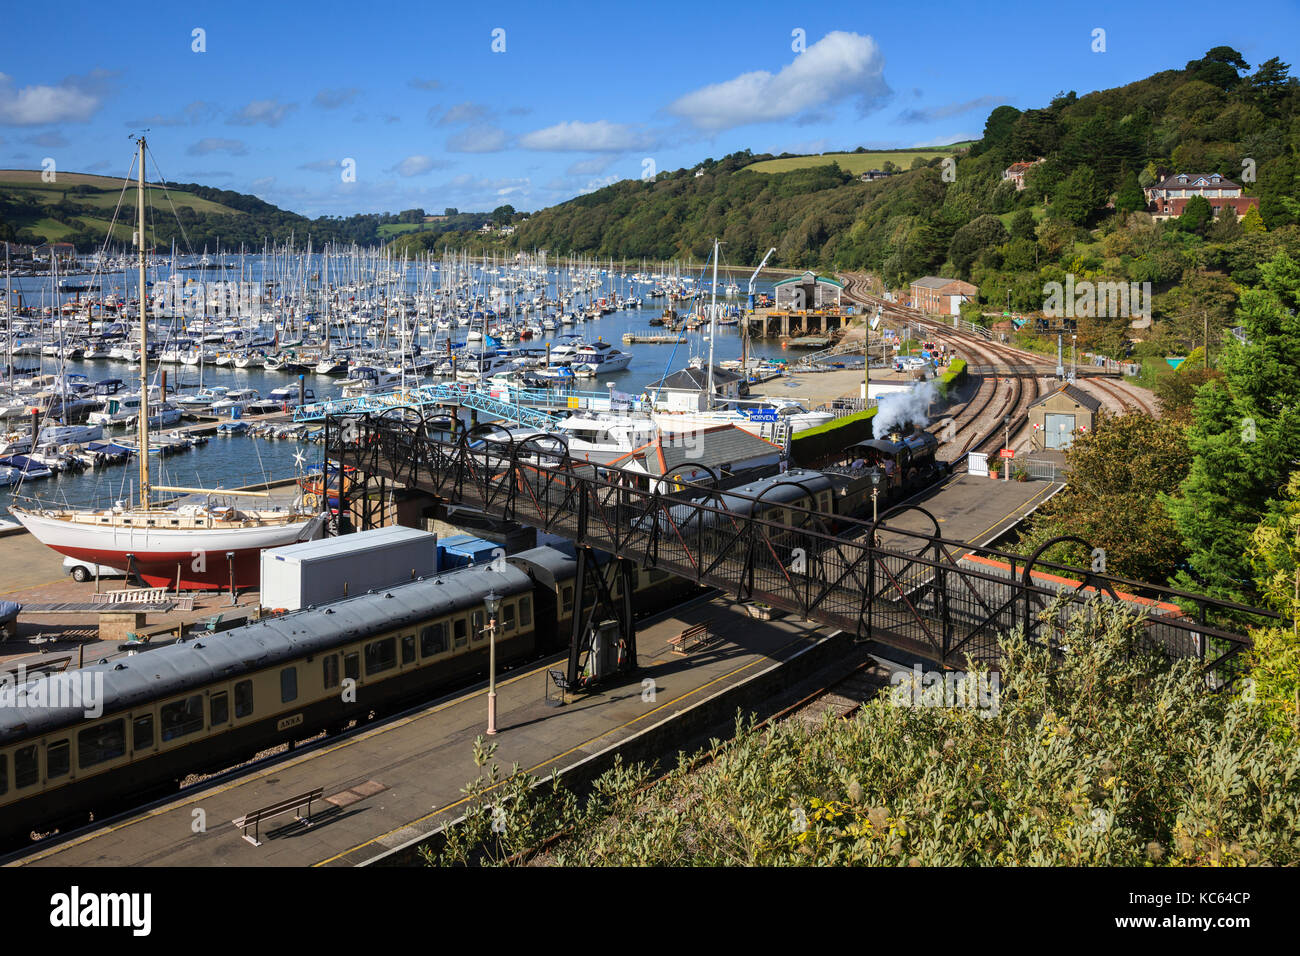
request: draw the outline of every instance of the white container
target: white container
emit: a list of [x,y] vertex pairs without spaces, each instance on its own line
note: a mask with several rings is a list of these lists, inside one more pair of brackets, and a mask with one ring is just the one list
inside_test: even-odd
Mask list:
[[261,604],[264,608],[293,610],[327,604],[352,596],[435,575],[437,566],[437,534],[399,526],[394,526],[343,536],[326,538],[263,551],[261,557]]

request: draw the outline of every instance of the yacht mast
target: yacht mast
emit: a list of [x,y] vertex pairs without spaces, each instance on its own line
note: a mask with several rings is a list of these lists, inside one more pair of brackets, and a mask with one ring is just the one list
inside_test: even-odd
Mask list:
[[140,506],[147,510],[149,504],[148,425],[149,411],[147,345],[147,325],[148,305],[146,279],[145,187],[144,172],[146,142],[143,134],[138,141],[139,152],[138,185],[139,316],[140,326],[140,399],[138,425],[138,450],[140,485]]
[[716,295],[718,256],[718,242],[715,238],[713,254],[712,288],[710,312],[710,331],[707,378],[707,403],[706,410],[712,410],[714,395],[713,369],[714,365],[714,341],[716,326]]

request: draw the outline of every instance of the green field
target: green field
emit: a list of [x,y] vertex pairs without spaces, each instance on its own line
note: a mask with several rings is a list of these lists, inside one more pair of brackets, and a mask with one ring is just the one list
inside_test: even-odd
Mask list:
[[[17,192],[45,205],[52,205],[64,199],[64,192],[75,186],[89,186],[100,191],[85,195],[67,195],[69,201],[103,209],[109,219],[120,198],[124,209],[133,211],[136,201],[136,186],[132,182],[123,194],[123,179],[86,174],[57,172],[55,183],[42,182],[40,170],[0,170],[0,190]],[[168,207],[168,195],[178,208],[187,207],[199,213],[225,215],[245,215],[241,211],[197,196],[182,190],[173,190],[167,195],[158,184],[147,184],[150,202],[156,207]]]
[[389,223],[378,226],[377,230],[380,235],[385,237],[389,237],[407,232],[418,231],[422,228],[422,224],[406,223]]
[[972,144],[968,141],[939,147],[857,153],[829,153],[767,160],[752,164],[741,170],[763,173],[779,173],[821,165],[837,164],[847,172],[857,175],[868,170],[881,168],[885,162],[892,162],[903,170],[909,169],[914,159],[919,157],[928,161],[938,157],[953,155],[955,151],[967,148]]

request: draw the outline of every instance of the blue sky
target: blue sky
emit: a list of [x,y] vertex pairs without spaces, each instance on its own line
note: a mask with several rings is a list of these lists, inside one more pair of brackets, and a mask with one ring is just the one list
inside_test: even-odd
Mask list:
[[[1273,55],[1297,65],[1297,3],[1262,0],[1235,9],[1212,3],[1050,5],[1036,2],[867,4],[674,3],[577,4],[316,2],[299,6],[272,2],[202,4],[181,13],[176,4],[98,5],[53,20],[46,4],[10,4],[0,42],[0,168],[38,168],[47,156],[63,171],[123,175],[130,164],[131,133],[145,127],[164,177],[250,193],[309,216],[424,209],[488,210],[507,202],[521,210],[537,209],[653,168],[668,171],[741,149],[778,153],[938,144],[979,136],[989,111],[1004,102],[1023,109],[1045,105],[1057,91],[1105,89],[1182,65],[1218,44],[1234,46],[1253,67]],[[343,160],[355,160],[355,182],[344,181]],[[1097,28],[1105,30],[1105,52],[1092,51]],[[194,29],[203,29],[205,52],[195,52]]]

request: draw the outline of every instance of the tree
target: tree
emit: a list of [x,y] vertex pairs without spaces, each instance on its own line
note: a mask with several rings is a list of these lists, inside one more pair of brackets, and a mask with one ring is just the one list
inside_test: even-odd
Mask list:
[[1093,213],[1104,201],[1105,193],[1091,168],[1081,165],[1073,171],[1056,190],[1052,199],[1052,214],[1065,221],[1077,225],[1085,224]]
[[880,169],[887,174],[894,174],[902,171],[900,167],[892,161],[886,160]]
[[1178,227],[1184,231],[1201,234],[1213,217],[1213,209],[1207,199],[1199,195],[1194,195],[1188,199],[1178,220]]
[[459,215],[458,209],[454,207],[446,207],[444,211],[444,216],[451,217]]
[[1175,369],[1171,368],[1161,373],[1157,379],[1153,390],[1160,407],[1162,418],[1183,425],[1189,424],[1194,418],[1196,391],[1208,381],[1222,378],[1222,374],[1216,369],[1206,367],[1190,358]]
[[1145,196],[1136,174],[1130,170],[1124,177],[1116,197],[1115,204],[1116,208],[1126,212],[1138,211],[1144,209],[1147,204]]
[[1258,207],[1252,205],[1248,210],[1243,218],[1241,223],[1243,231],[1248,234],[1257,233],[1262,233],[1267,231]]
[[1300,616],[1300,470],[1292,474],[1278,510],[1264,518],[1252,533],[1249,554],[1258,589],[1266,604],[1283,615],[1282,625],[1252,631],[1254,643],[1251,653],[1252,675],[1256,696],[1265,718],[1283,740],[1293,742],[1300,738],[1300,632],[1296,629]]
[[1009,237],[1005,228],[997,217],[992,215],[984,215],[976,218],[955,232],[948,249],[948,257],[961,273],[966,274],[971,263],[985,250],[999,246],[1007,241]]
[[1194,461],[1178,496],[1167,499],[1167,506],[1188,551],[1188,569],[1177,576],[1177,583],[1188,590],[1206,588],[1210,593],[1248,602],[1255,588],[1246,552],[1250,534],[1281,492],[1300,454],[1300,316],[1300,265],[1281,252],[1260,267],[1262,286],[1242,291],[1238,318],[1245,331],[1245,342],[1227,336],[1218,364],[1225,378],[1205,384],[1197,392],[1194,421],[1187,434]]
[[1244,59],[1241,53],[1230,47],[1218,46],[1208,51],[1202,59],[1190,61],[1185,68],[1193,74],[1194,79],[1204,82],[1223,90],[1229,90],[1239,82],[1239,72],[1249,70],[1249,65]]
[[[1174,493],[1188,473],[1192,460],[1182,428],[1178,423],[1139,414],[1111,415],[1100,413],[1091,431],[1076,435],[1065,457],[1070,470],[1070,483],[1039,510],[1018,550],[1027,553],[1053,536],[1074,534],[1105,550],[1107,572],[1140,580],[1164,581],[1174,572],[1184,551],[1178,531],[1165,509],[1160,496]],[[1062,547],[1053,559],[1078,566],[1089,566],[1093,556],[1076,545]]]
[[1012,239],[1027,239],[1032,240],[1036,238],[1036,223],[1032,211],[1028,209],[1022,209],[1013,215],[1010,223],[1009,232]]
[[515,214],[515,210],[512,205],[506,204],[495,208],[491,214],[491,219],[495,222],[503,224],[508,223]]

